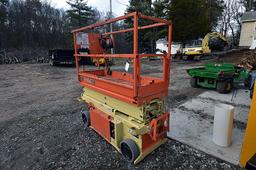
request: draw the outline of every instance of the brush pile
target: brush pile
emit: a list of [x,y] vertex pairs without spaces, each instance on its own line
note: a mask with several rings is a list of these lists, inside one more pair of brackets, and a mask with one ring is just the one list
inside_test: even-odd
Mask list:
[[242,57],[241,61],[239,65],[249,70],[256,70],[256,51],[251,51],[244,53],[244,55]]
[[12,49],[7,51],[5,50],[0,50],[0,64],[9,64],[26,63],[45,63],[49,62],[48,50],[34,49],[24,49],[20,50]]

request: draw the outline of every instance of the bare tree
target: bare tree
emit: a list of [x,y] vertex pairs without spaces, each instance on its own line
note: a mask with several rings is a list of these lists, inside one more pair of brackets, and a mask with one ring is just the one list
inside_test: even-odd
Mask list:
[[222,34],[226,37],[230,34],[231,34],[232,38],[232,45],[237,45],[240,34],[241,28],[241,21],[240,21],[242,14],[244,10],[244,7],[240,0],[229,0],[225,1],[225,7],[223,11],[222,17],[221,17],[219,29]]

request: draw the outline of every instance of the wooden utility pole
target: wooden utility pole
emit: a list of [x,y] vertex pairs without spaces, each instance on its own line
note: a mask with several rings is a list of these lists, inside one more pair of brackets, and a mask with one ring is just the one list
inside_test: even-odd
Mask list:
[[[112,19],[112,0],[110,0],[110,16]],[[110,32],[114,31],[113,30],[113,26],[111,22],[110,24]],[[111,48],[111,54],[113,54],[113,48]]]

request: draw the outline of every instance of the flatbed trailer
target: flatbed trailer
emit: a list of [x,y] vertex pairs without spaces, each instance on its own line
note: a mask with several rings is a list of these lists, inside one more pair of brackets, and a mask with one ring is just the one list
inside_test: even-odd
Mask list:
[[229,93],[233,89],[234,83],[242,83],[247,84],[247,83],[249,76],[249,71],[241,67],[237,66],[233,64],[225,63],[209,63],[204,66],[196,68],[188,69],[187,72],[191,77],[190,83],[192,87],[201,87],[215,89],[220,93]]
[[73,56],[74,54],[74,50],[66,49],[51,49],[53,50],[49,50],[49,61],[50,65],[54,66],[62,64],[67,64],[71,65],[75,64],[75,60]]
[[[142,13],[134,12],[126,15],[80,28],[72,31],[74,35],[74,47],[77,72],[79,82],[85,88],[81,96],[81,101],[85,102],[87,106],[87,110],[81,112],[81,116],[85,128],[89,127],[93,129],[97,132],[120,152],[128,162],[137,163],[141,161],[146,156],[166,141],[166,136],[169,129],[169,118],[170,114],[165,107],[165,98],[168,94],[168,90],[170,74],[171,43],[172,23],[169,21],[141,14]],[[138,43],[139,31],[160,26],[166,26],[168,33],[168,52],[164,54],[139,54]],[[112,71],[108,65],[102,68],[96,67],[93,71],[91,68],[81,67],[79,63],[80,59],[85,57],[110,59],[111,58],[118,58],[129,59],[133,65],[133,71],[130,73],[119,71]],[[106,35],[115,35],[132,31],[133,35],[133,54],[112,54],[107,50],[103,49],[109,45],[102,46],[101,39],[105,42],[111,42],[111,36]],[[140,60],[145,57],[161,57],[163,62],[163,70],[161,78],[146,76],[142,76],[140,72]],[[133,27],[123,30],[119,30],[111,32],[107,32],[100,35],[92,32],[97,27],[101,27],[119,21],[128,19],[133,20]],[[89,45],[90,54],[82,54],[78,52],[79,47],[88,45]],[[85,44],[77,43],[77,39],[81,32],[84,33],[83,37],[89,37]],[[152,25],[139,26],[139,18],[152,21]]]

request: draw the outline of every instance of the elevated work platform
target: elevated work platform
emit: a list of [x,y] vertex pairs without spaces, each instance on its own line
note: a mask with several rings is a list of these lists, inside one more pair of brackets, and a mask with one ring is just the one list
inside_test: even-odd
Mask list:
[[144,103],[148,103],[152,100],[158,98],[162,98],[167,96],[167,88],[166,84],[162,79],[153,77],[144,76],[140,76],[140,84],[137,91],[137,97],[134,97],[134,84],[133,75],[125,72],[112,71],[112,73],[108,74],[103,70],[98,70],[94,71],[81,71],[79,74],[79,79],[81,84],[86,87],[91,88],[99,92],[101,92],[126,102],[131,103],[138,105],[142,105]]
[[[135,12],[126,15],[88,26],[74,30],[74,45],[77,70],[79,83],[84,86],[126,102],[139,106],[149,102],[154,99],[162,99],[168,95],[168,90],[170,70],[171,39],[172,27],[172,23],[162,19],[144,15],[140,13]],[[166,25],[168,32],[168,50],[162,54],[140,54],[138,48],[138,31],[141,30],[157,27]],[[106,61],[105,67],[103,70],[95,68],[95,70],[87,70],[84,64],[81,68],[80,61],[85,57],[89,57],[95,59],[100,59],[121,58],[129,60],[132,65],[133,63],[133,69],[132,74],[125,72],[111,71],[111,70]],[[133,54],[111,54],[109,49],[114,47],[114,41],[111,37],[114,35],[128,32],[133,32]],[[160,57],[163,62],[162,78],[158,78],[145,76],[141,76],[140,60],[146,57]],[[99,35],[92,32],[94,29],[111,23],[127,19],[132,17],[133,21],[133,27],[127,29],[104,33]],[[149,20],[152,24],[149,25],[139,26],[139,20]]]

